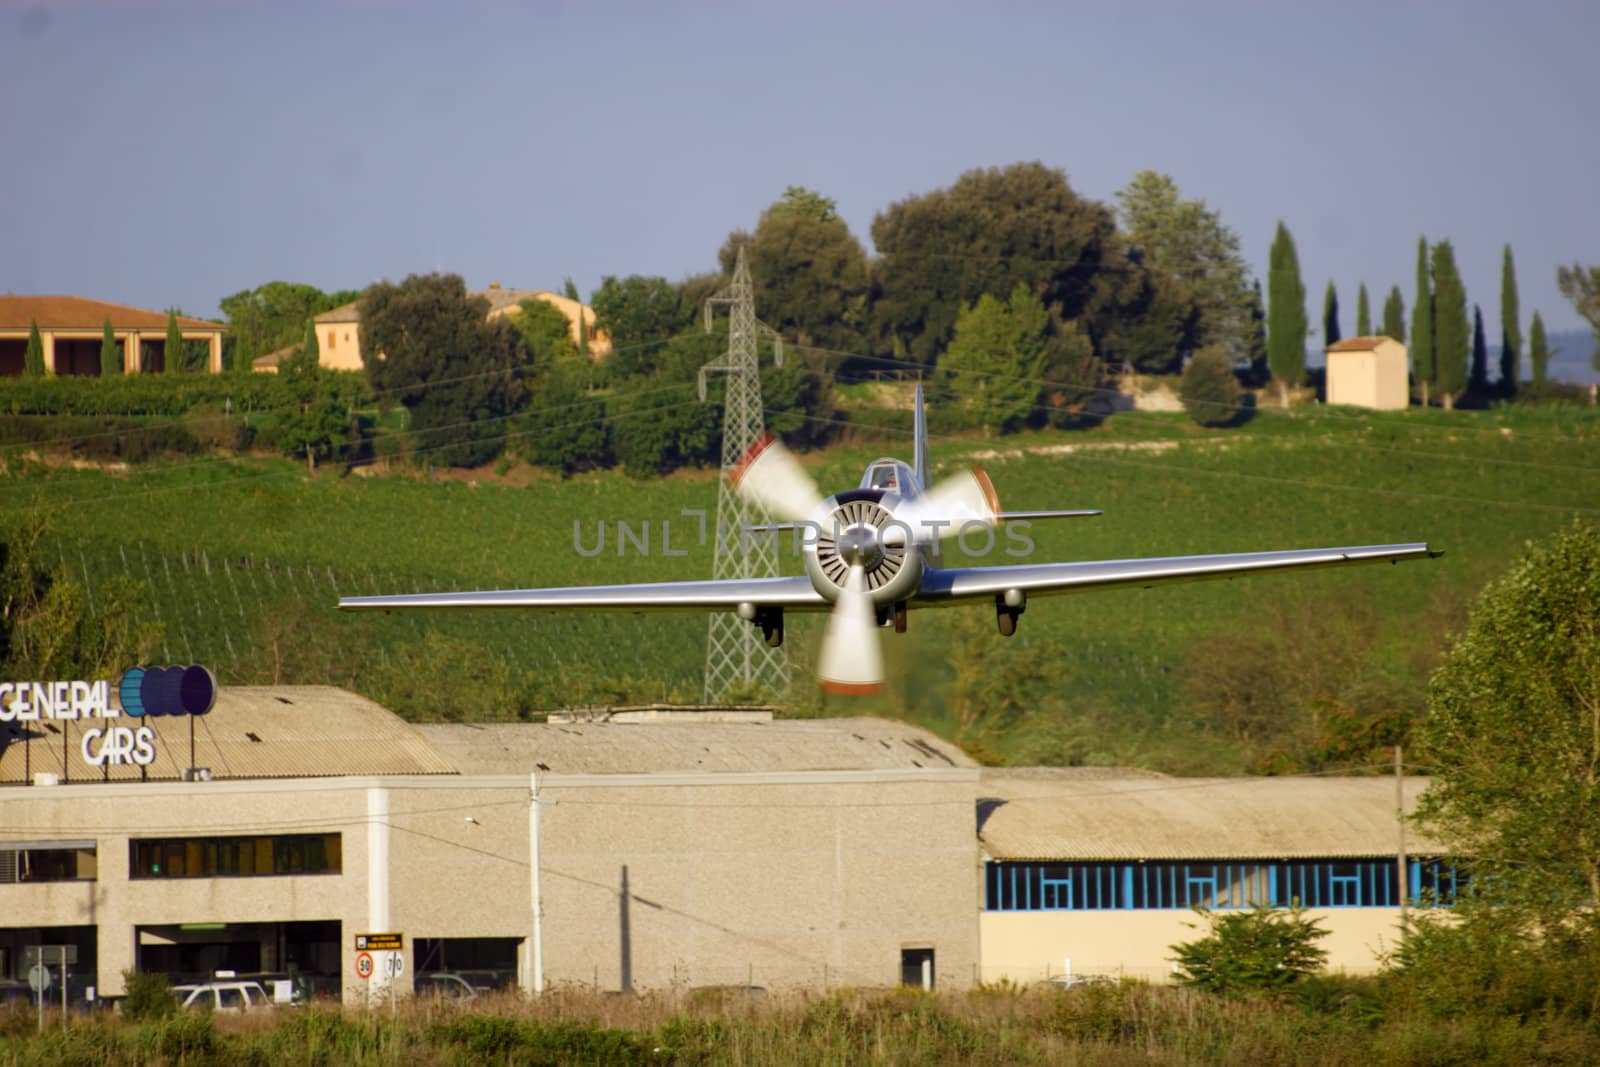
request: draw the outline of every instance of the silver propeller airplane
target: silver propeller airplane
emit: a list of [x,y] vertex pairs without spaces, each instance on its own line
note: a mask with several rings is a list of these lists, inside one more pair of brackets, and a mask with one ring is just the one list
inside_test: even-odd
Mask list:
[[887,624],[904,633],[909,608],[943,606],[973,600],[992,602],[1000,634],[1010,636],[1031,598],[1120,586],[1148,588],[1155,584],[1227,578],[1254,571],[1307,569],[1438,556],[1422,543],[1132,559],[946,568],[939,566],[938,541],[978,527],[991,528],[1005,521],[1095,516],[1096,510],[1002,512],[988,477],[975,467],[930,486],[927,432],[921,384],[915,398],[913,466],[891,458],[870,463],[859,486],[824,498],[792,454],[768,434],[753,446],[731,476],[736,490],[780,520],[757,530],[803,529],[804,574],[794,576],[341,598],[341,610],[455,609],[732,611],[761,629],[770,646],[783,642],[785,611],[830,612],[819,656],[819,682],[828,691],[859,694],[877,692],[883,676],[878,630]]

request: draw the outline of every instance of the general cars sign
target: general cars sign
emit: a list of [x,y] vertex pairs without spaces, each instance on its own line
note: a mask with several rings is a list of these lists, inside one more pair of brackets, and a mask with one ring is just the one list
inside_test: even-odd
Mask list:
[[111,702],[112,687],[110,681],[37,681],[0,683],[0,722],[27,722],[99,719],[108,723],[84,729],[80,745],[81,756],[89,766],[152,764],[155,754],[155,731],[145,722],[126,724],[114,721],[124,719],[146,720],[152,717],[205,715],[214,705],[218,686],[211,670],[201,666],[173,667],[134,667],[125,672],[116,687],[120,707]]

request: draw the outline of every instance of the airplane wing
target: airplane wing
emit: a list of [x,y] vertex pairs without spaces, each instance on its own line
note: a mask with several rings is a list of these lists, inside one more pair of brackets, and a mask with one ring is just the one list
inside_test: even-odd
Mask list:
[[1015,589],[1033,597],[1119,586],[1147,588],[1156,584],[1228,578],[1255,571],[1312,569],[1359,563],[1392,562],[1438,556],[1424,543],[1101,561],[1032,564],[929,570],[913,602],[932,606],[972,598],[998,596]]
[[437,609],[574,609],[642,611],[655,610],[735,610],[741,603],[797,610],[825,610],[830,606],[805,576],[667,582],[556,588],[343,597],[338,604],[342,610]]

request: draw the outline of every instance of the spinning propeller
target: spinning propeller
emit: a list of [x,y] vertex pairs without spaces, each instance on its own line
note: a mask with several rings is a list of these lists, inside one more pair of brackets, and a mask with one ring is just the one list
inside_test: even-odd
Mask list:
[[790,451],[769,433],[752,447],[731,475],[731,484],[745,498],[785,523],[808,526],[816,531],[818,543],[828,545],[844,572],[839,579],[822,573],[819,591],[834,600],[819,655],[818,672],[821,687],[836,693],[865,694],[878,692],[883,676],[877,606],[868,578],[888,556],[905,554],[976,525],[993,526],[1002,518],[989,478],[977,467],[951,476],[917,497],[886,493],[879,504],[863,509],[857,501],[835,508],[836,499],[824,497]]

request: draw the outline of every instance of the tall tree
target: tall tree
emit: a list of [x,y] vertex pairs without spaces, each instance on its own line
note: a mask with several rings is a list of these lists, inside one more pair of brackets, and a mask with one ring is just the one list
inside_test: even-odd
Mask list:
[[181,373],[187,370],[183,339],[175,310],[169,310],[163,353],[163,369],[165,373]]
[[578,354],[586,358],[589,356],[589,325],[583,309],[582,302],[577,285],[569,275],[564,280],[563,294],[579,306],[577,321],[577,337],[576,342]]
[[1540,314],[1536,311],[1532,317],[1529,336],[1529,353],[1532,381],[1536,384],[1541,384],[1545,381],[1551,353],[1548,346],[1546,333]]
[[763,211],[752,234],[737,230],[725,242],[718,256],[724,275],[732,275],[739,245],[747,245],[757,315],[764,323],[802,345],[852,352],[865,350],[869,280],[866,252],[837,212],[833,200],[799,186],[789,186],[781,198]]
[[99,357],[100,373],[102,377],[119,376],[122,372],[121,358],[110,318],[106,317],[103,323],[103,332]]
[[1504,246],[1502,267],[1500,316],[1501,320],[1500,385],[1502,393],[1507,396],[1515,396],[1521,373],[1522,336],[1521,332],[1519,298],[1512,250],[1509,243]]
[[1305,368],[1305,344],[1308,328],[1304,286],[1301,280],[1296,249],[1292,235],[1280,220],[1269,255],[1267,340],[1269,366],[1278,389],[1282,406],[1288,407],[1290,390],[1303,382]]
[[1471,338],[1464,287],[1461,281],[1451,242],[1444,239],[1432,249],[1432,261],[1434,313],[1435,382],[1443,405],[1448,411],[1467,384]]
[[521,302],[518,312],[507,317],[521,337],[535,366],[541,368],[550,363],[573,360],[579,355],[578,345],[573,341],[571,326],[565,314],[552,303],[535,298]]
[[1465,630],[1431,678],[1423,733],[1434,768],[1418,817],[1493,888],[1495,903],[1529,908],[1550,928],[1600,900],[1600,531],[1590,524],[1575,523],[1546,542],[1533,545],[1505,577],[1483,589]]
[[655,370],[668,339],[693,327],[695,305],[683,300],[677,287],[662,277],[633,275],[622,278],[607,274],[591,298],[597,329],[610,337],[613,347],[607,362],[615,377],[624,378],[637,374],[648,374]]
[[362,358],[373,389],[394,396],[411,414],[411,433],[419,452],[441,465],[475,466],[494,458],[505,447],[506,419],[525,406],[527,393],[520,376],[526,370],[527,352],[512,325],[503,319],[487,320],[488,304],[484,298],[468,295],[460,275],[411,275],[399,284],[381,281],[368,289],[360,305]]
[[1367,290],[1364,283],[1359,284],[1356,330],[1358,336],[1366,337],[1372,335],[1372,325],[1370,303]]
[[1413,374],[1421,390],[1421,401],[1424,408],[1428,405],[1430,388],[1436,375],[1436,364],[1434,340],[1434,305],[1432,283],[1429,268],[1429,248],[1425,237],[1419,238],[1416,277],[1417,295],[1413,308],[1411,353]]
[[1007,167],[968,171],[949,187],[896,202],[875,217],[871,232],[878,256],[873,265],[873,319],[882,343],[898,357],[929,366],[946,347],[961,312],[985,293],[1006,298],[1018,284],[1025,284],[1063,319],[1070,321],[1098,309],[1103,271],[1109,257],[1121,254],[1112,214],[1104,205],[1078,196],[1062,171],[1037,163],[1019,163]]
[[1406,340],[1405,313],[1403,296],[1398,286],[1392,286],[1384,304],[1382,333],[1404,344]]
[[985,294],[961,315],[950,345],[939,365],[940,390],[946,402],[943,407],[961,411],[969,425],[980,427],[989,433],[1003,433],[1021,427],[1033,413],[1044,366],[1049,312],[1027,286],[1017,285],[1008,301]]
[[1244,360],[1248,361],[1247,384],[1253,387],[1264,386],[1270,379],[1266,325],[1266,311],[1259,278],[1252,281]]
[[44,356],[42,337],[36,321],[30,320],[30,329],[25,352],[23,373],[25,377],[44,377],[47,372]]
[[352,398],[339,385],[350,380],[348,376],[324,371],[320,364],[319,346],[314,323],[307,320],[303,344],[278,366],[279,385],[288,399],[278,413],[278,444],[288,455],[305,457],[308,473],[314,473],[317,460],[336,458],[348,435]]
[[1250,289],[1237,235],[1203,201],[1182,199],[1178,187],[1168,175],[1148,170],[1138,173],[1127,187],[1116,194],[1120,222],[1133,254],[1147,270],[1163,302],[1186,310],[1182,320],[1188,325],[1176,357],[1180,360],[1201,346],[1220,345],[1234,358],[1245,358],[1249,339]]
[[1334,282],[1330,280],[1325,291],[1322,323],[1325,348],[1341,340],[1342,334],[1339,323],[1339,306]]
[[1473,312],[1473,334],[1471,355],[1470,390],[1481,397],[1488,393],[1488,355],[1481,308],[1474,303]]
[[1573,304],[1575,308],[1590,324],[1595,334],[1597,343],[1592,356],[1593,367],[1600,372],[1600,267],[1584,267],[1575,263],[1570,267],[1558,267],[1558,284],[1562,292]]

